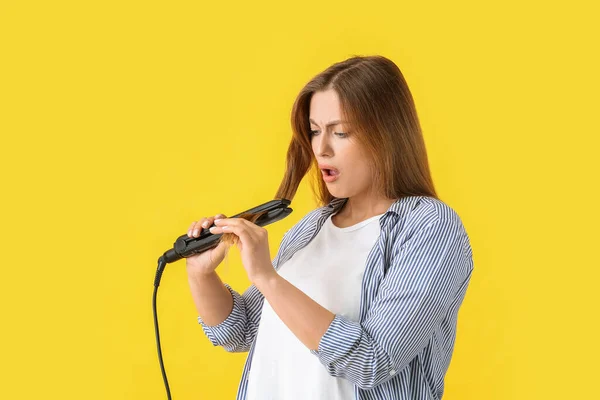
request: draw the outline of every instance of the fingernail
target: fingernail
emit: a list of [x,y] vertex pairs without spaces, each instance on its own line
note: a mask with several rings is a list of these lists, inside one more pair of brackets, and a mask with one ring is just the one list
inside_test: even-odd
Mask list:
[[208,224],[208,222],[206,221],[201,225],[205,228],[206,228]]
[[214,222],[217,223],[221,221],[223,219],[215,219]]
[[198,229],[195,229],[194,231],[194,235],[197,235],[198,233]]

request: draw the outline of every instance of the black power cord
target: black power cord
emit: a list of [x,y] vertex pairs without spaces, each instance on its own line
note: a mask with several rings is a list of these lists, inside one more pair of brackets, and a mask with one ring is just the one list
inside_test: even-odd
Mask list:
[[158,288],[162,274],[167,263],[163,255],[158,260],[158,265],[155,278],[154,285],[154,289],[152,302],[154,319],[155,331],[159,361],[164,382],[166,388],[167,394],[168,399],[171,400],[171,395],[167,378],[163,362],[160,340],[158,324],[156,304],[156,300]]
[[[159,258],[154,284],[153,303],[153,308],[156,342],[161,370],[167,393],[168,399],[171,400],[171,396],[167,378],[163,362],[160,341],[156,305],[156,297],[162,274],[167,264],[192,255],[201,253],[218,245],[218,241],[222,234],[211,234],[208,229],[203,229],[200,237],[190,237],[186,234],[180,235],[174,244],[173,248],[166,251]],[[245,215],[253,215],[258,214],[259,216],[254,223],[260,226],[265,226],[288,216],[294,210],[288,206],[292,203],[288,199],[280,198],[265,203],[251,209],[238,214],[233,215],[231,218],[241,217]]]

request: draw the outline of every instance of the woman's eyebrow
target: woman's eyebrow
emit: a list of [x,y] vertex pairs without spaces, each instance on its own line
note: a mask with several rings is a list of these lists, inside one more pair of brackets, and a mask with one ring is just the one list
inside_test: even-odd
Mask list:
[[[325,126],[327,127],[335,125],[342,123],[347,123],[347,121],[339,120],[335,120],[330,122]],[[314,120],[310,119],[309,118],[309,122],[315,125],[319,126]]]

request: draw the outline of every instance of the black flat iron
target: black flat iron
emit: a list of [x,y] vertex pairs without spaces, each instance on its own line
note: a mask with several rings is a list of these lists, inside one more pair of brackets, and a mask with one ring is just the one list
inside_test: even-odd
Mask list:
[[[158,260],[158,267],[155,275],[153,299],[152,300],[155,331],[159,361],[164,382],[169,400],[171,399],[170,391],[162,357],[156,307],[157,292],[163,272],[165,268],[166,264],[196,254],[201,253],[218,245],[218,241],[222,234],[212,234],[209,229],[203,229],[198,237],[189,237],[186,233],[177,238],[173,248],[163,253]],[[260,226],[265,226],[282,219],[290,214],[293,210],[289,208],[290,200],[284,199],[276,199],[227,218],[232,218],[239,217],[245,214],[261,214],[254,223]]]
[[[186,257],[201,253],[218,245],[218,241],[222,234],[212,234],[209,230],[209,228],[203,228],[198,237],[189,237],[187,233],[178,237],[172,249],[168,250],[161,256],[164,262],[170,263]],[[294,210],[289,208],[290,200],[284,199],[276,199],[227,218],[235,218],[245,214],[253,214],[264,213],[254,223],[259,226],[265,226],[280,220],[289,215]]]

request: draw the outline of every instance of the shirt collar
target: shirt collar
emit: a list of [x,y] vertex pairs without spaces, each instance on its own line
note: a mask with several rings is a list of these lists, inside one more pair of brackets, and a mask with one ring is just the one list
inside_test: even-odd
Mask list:
[[[380,218],[381,224],[384,225],[387,220],[395,221],[401,216],[404,211],[412,209],[418,200],[424,196],[406,196],[396,200]],[[348,199],[349,198],[333,198],[328,205],[325,206],[322,211],[322,215],[330,215],[342,208]]]

